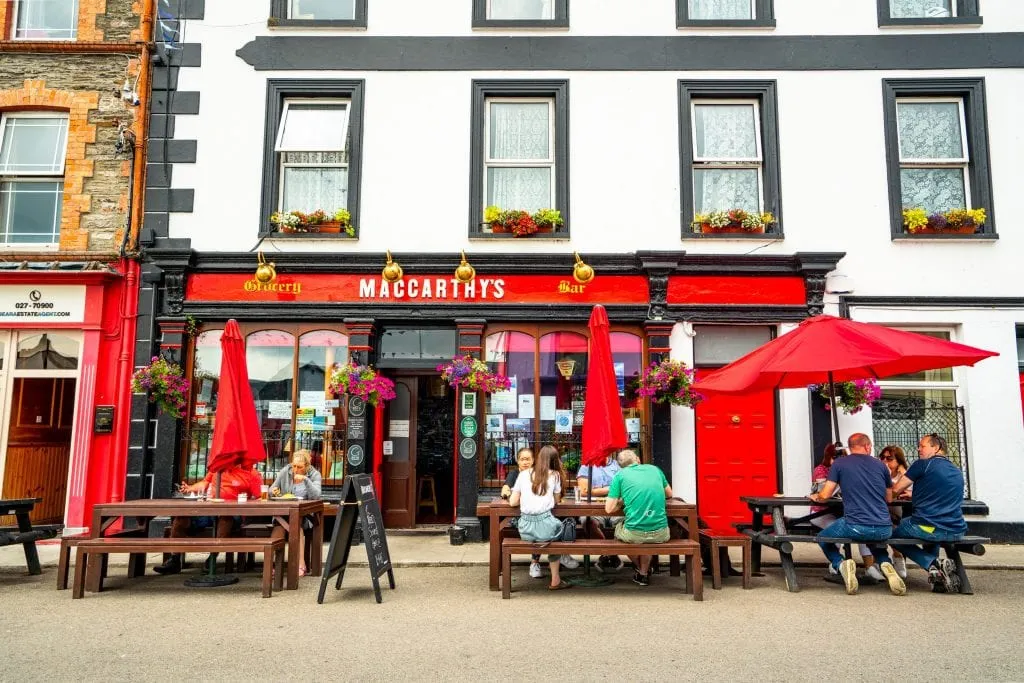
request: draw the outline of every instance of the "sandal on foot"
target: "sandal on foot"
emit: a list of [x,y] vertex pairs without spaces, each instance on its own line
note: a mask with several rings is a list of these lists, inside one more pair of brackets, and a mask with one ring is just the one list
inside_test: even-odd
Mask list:
[[553,585],[549,585],[548,589],[554,591],[568,589],[572,588],[572,584],[570,584],[562,580],[559,584]]
[[305,576],[309,573],[307,569],[303,567],[299,567],[298,571],[298,575],[299,577],[303,577]]

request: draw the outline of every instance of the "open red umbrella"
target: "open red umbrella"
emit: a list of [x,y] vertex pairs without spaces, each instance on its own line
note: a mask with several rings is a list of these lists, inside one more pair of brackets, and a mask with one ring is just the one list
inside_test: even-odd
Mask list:
[[[707,393],[747,393],[777,388],[798,388],[816,384],[886,377],[934,369],[973,364],[998,353],[919,334],[827,315],[807,318],[794,330],[773,340],[720,369],[705,376],[693,385],[694,390]],[[833,426],[838,439],[838,421],[834,387],[831,393]]]
[[266,459],[266,453],[257,417],[246,365],[244,344],[237,322],[233,319],[227,321],[221,338],[222,358],[219,381],[218,402],[213,436],[207,468],[211,472],[222,472],[237,465],[247,468]]
[[581,464],[588,466],[604,466],[609,454],[627,446],[627,436],[620,404],[612,356],[608,317],[603,305],[595,305],[589,320],[590,340],[584,413],[583,418]]

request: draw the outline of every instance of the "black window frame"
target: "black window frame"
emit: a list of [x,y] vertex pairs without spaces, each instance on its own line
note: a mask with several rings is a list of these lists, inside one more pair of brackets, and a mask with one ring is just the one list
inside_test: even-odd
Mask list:
[[[978,239],[989,240],[997,238],[993,198],[984,77],[966,78],[968,77],[929,79],[883,79],[883,103],[891,234],[893,239]],[[897,112],[897,98],[956,97],[963,99],[969,160],[967,171],[971,190],[972,208],[985,208],[986,222],[981,232],[972,235],[956,234],[911,234],[903,228]]]
[[776,24],[774,13],[774,0],[755,0],[755,18],[748,20],[713,20],[691,19],[689,15],[688,0],[676,0],[676,6],[677,28],[700,28],[704,27],[723,28],[774,28]]
[[[273,236],[277,238],[358,239],[360,232],[359,192],[361,179],[363,108],[365,79],[268,79],[265,119],[265,135],[259,237]],[[348,207],[355,233],[351,238],[345,233],[278,233],[271,229],[270,217],[278,208],[280,177],[275,143],[286,99],[307,99],[326,98],[344,98],[349,100],[349,146]]]
[[518,79],[498,80],[490,79],[472,80],[472,103],[470,137],[471,154],[470,179],[469,238],[520,239],[508,234],[484,232],[482,228],[485,192],[484,183],[484,135],[487,99],[494,97],[511,98],[552,98],[554,103],[555,145],[555,186],[556,200],[554,208],[560,212],[564,225],[550,233],[535,233],[529,239],[568,239],[570,235],[569,194],[569,81],[565,79],[526,80]]
[[[777,80],[679,80],[679,118],[681,239],[784,239],[781,193],[781,180],[777,88]],[[762,154],[763,212],[771,212],[777,221],[763,233],[694,233],[691,225],[695,212],[693,172],[694,157],[693,150],[691,104],[696,99],[755,99],[759,100]]]
[[287,15],[288,0],[271,0],[271,12],[268,22],[268,26],[291,27],[300,28],[305,27],[328,28],[334,27],[343,28],[367,28],[367,8],[368,0],[355,0],[355,14],[353,19],[343,20],[322,20],[290,19]]
[[503,19],[488,19],[486,15],[487,5],[487,0],[473,0],[472,28],[519,28],[523,29],[538,28],[569,28],[569,0],[554,0],[555,6],[555,17],[549,20],[539,19],[513,20]]
[[877,0],[878,22],[879,27],[894,26],[979,26],[984,22],[980,14],[979,0],[953,0],[956,4],[956,16],[936,18],[918,17],[896,18],[891,17],[891,0]]

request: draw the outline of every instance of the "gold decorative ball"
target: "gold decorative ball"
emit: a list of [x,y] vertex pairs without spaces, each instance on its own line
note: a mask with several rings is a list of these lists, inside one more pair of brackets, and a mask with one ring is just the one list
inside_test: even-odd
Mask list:
[[402,279],[403,275],[403,270],[399,264],[392,261],[386,265],[382,271],[382,277],[385,281],[393,283]]
[[574,265],[573,272],[573,277],[578,283],[585,284],[589,282],[593,279],[595,274],[593,268],[587,264],[582,262],[578,262]]
[[455,269],[455,279],[461,283],[467,283],[471,281],[475,278],[475,268],[467,262],[463,262]]
[[275,265],[272,261],[258,264],[254,276],[256,281],[262,284],[267,284],[276,279],[276,274]]

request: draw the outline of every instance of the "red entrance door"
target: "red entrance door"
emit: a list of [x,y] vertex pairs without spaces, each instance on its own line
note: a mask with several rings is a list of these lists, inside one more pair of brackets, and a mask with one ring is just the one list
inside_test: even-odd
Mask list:
[[775,410],[774,391],[745,395],[721,395],[709,397],[695,408],[696,428],[697,511],[707,524],[714,530],[733,531],[732,523],[751,523],[750,510],[738,498],[745,495],[769,496],[776,493],[777,475]]

